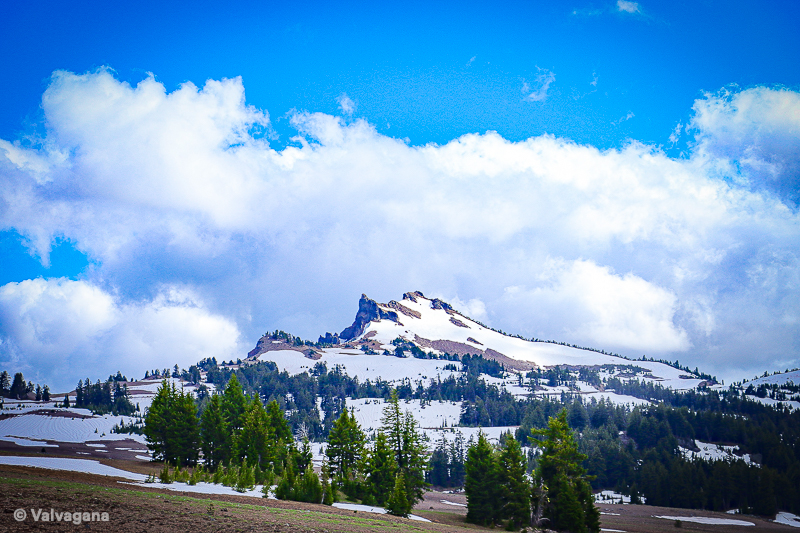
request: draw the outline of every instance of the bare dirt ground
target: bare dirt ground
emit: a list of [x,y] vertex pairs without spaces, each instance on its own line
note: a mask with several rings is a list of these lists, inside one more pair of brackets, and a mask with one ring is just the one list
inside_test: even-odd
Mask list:
[[[466,504],[466,495],[430,491],[412,512],[433,521],[426,523],[385,515],[348,511],[325,506],[242,496],[208,495],[171,491],[139,485],[133,486],[124,480],[80,473],[0,465],[0,532],[97,530],[128,532],[270,532],[335,533],[341,532],[408,531],[444,533],[478,529],[488,529],[464,523],[466,508],[452,503]],[[738,531],[753,533],[782,531],[790,533],[796,529],[754,517],[636,505],[601,505],[601,526],[604,530],[634,533],[662,533],[679,531],[728,533]],[[33,521],[32,510],[53,508],[55,512],[108,512],[109,522],[67,523]],[[655,515],[696,516],[746,520],[756,526],[706,525],[683,521],[679,530],[673,520],[658,519]],[[146,474],[159,471],[155,463],[103,458],[102,463],[119,468]],[[13,512],[25,508],[27,516],[24,521],[16,521]]]

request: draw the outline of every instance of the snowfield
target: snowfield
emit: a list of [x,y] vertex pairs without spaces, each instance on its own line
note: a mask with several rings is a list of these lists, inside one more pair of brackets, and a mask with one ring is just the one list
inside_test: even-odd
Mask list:
[[744,384],[746,386],[751,384],[756,387],[762,384],[771,384],[784,385],[788,383],[800,384],[800,370],[793,370],[793,371],[776,374],[771,376],[767,376],[754,379],[750,381],[745,381]]
[[749,454],[735,453],[739,451],[738,446],[728,446],[702,442],[695,439],[695,444],[699,451],[690,450],[686,448],[680,447],[681,452],[687,460],[693,460],[698,459],[710,462],[717,461],[724,461],[731,462],[741,460],[748,464],[756,464],[751,459]]
[[136,434],[117,434],[111,433],[111,429],[118,424],[124,423],[128,424],[134,421],[133,417],[108,415],[84,417],[53,416],[38,414],[25,414],[0,420],[0,437],[13,437],[32,440],[39,440],[76,443],[81,443],[89,441],[133,439],[144,444],[144,437]]
[[[423,406],[420,400],[400,400],[400,407],[402,411],[411,411],[421,428],[433,428],[452,427],[458,425],[461,411],[461,402],[433,401]],[[346,403],[349,410],[353,413],[364,432],[369,432],[380,429],[385,403],[382,399],[352,399],[348,398]]]
[[321,349],[321,357],[317,360],[308,359],[300,352],[292,350],[269,351],[258,356],[260,361],[274,361],[279,370],[294,375],[311,370],[319,362],[325,363],[329,372],[338,364],[351,377],[357,376],[362,382],[368,379],[374,382],[378,377],[392,384],[398,384],[407,379],[415,384],[421,381],[425,384],[431,379],[438,377],[443,380],[454,374],[461,373],[443,369],[448,364],[460,367],[460,363],[441,360],[406,358],[383,355],[367,355],[359,350],[349,350],[334,348]]

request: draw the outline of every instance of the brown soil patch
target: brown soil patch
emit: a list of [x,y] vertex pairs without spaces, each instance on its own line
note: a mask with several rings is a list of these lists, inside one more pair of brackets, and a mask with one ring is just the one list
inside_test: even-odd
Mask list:
[[[74,530],[74,524],[33,522],[31,509],[53,509],[58,512],[69,511],[108,512],[109,522],[90,522],[81,524],[80,529],[127,532],[165,532],[190,531],[194,533],[243,531],[325,533],[365,533],[378,531],[453,532],[461,529],[439,523],[424,523],[396,517],[349,511],[324,506],[241,496],[198,495],[119,484],[112,478],[84,474],[0,466],[0,530],[11,532]],[[13,512],[17,509],[26,509],[28,517],[24,522],[15,521]]]

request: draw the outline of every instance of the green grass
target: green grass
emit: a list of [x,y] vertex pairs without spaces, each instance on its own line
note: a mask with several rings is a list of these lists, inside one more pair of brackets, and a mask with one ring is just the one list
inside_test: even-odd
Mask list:
[[313,524],[327,524],[333,526],[345,526],[349,524],[355,524],[375,529],[411,531],[425,531],[420,526],[403,522],[397,522],[359,516],[354,512],[353,516],[327,513],[322,508],[318,511],[269,507],[214,499],[212,494],[205,498],[201,498],[157,492],[142,491],[130,489],[96,486],[82,483],[48,479],[29,479],[0,477],[0,485],[31,488],[48,487],[66,491],[76,495],[90,496],[94,494],[101,494],[124,500],[126,505],[136,507],[137,503],[133,499],[143,500],[137,505],[144,505],[150,500],[158,500],[171,503],[184,504],[190,508],[181,510],[191,515],[208,515],[209,505],[213,505],[216,517],[223,508],[231,515],[241,515],[244,510],[255,511],[278,517],[284,516],[298,522]]

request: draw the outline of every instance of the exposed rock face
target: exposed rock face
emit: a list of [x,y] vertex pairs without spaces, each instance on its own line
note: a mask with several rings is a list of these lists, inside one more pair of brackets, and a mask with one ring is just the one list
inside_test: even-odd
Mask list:
[[456,314],[456,311],[447,303],[437,298],[433,298],[431,301],[431,309],[439,309],[443,310],[449,314]]
[[451,316],[450,318],[450,322],[459,327],[468,328],[470,327],[468,326],[461,321]]
[[387,306],[407,316],[419,319],[421,318],[421,314],[417,311],[410,309],[395,301],[391,300],[387,305]]
[[339,337],[342,341],[347,341],[359,336],[364,332],[366,324],[374,320],[390,320],[400,324],[396,311],[388,311],[381,309],[375,301],[370,299],[363,293],[359,303],[359,308],[354,323],[349,327],[342,331]]
[[262,353],[266,352],[271,341],[271,337],[265,335],[261,337],[257,343],[256,347],[248,353],[248,358],[252,358],[257,356]]
[[408,300],[412,301],[416,303],[418,297],[421,298],[425,298],[423,294],[419,291],[412,291],[414,292],[404,293],[402,299],[404,300]]

